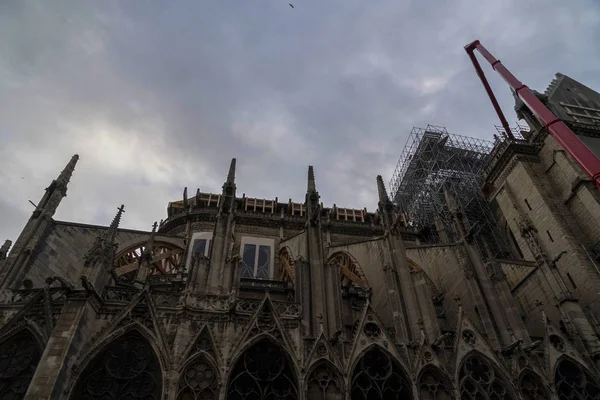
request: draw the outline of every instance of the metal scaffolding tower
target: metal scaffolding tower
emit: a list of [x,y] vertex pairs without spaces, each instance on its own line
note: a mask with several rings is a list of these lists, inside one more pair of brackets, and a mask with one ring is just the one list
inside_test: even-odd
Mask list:
[[496,227],[496,218],[488,203],[480,194],[483,183],[481,172],[489,160],[494,144],[489,141],[452,134],[443,127],[428,125],[427,128],[413,128],[399,160],[390,183],[390,191],[397,209],[408,214],[412,225],[420,230],[423,240],[433,243],[442,242],[445,234],[450,241],[458,239],[450,218],[443,191],[444,186],[448,186],[471,227],[476,225],[478,243],[485,255],[485,241],[497,257],[503,257],[507,251],[505,240]]

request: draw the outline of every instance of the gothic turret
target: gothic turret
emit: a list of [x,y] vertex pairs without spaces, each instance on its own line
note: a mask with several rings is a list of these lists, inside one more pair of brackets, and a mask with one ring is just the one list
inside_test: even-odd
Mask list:
[[67,192],[67,186],[70,180],[79,157],[76,153],[54,181],[52,181],[46,190],[44,195],[38,204],[19,237],[16,241],[10,256],[4,261],[4,266],[0,272],[0,287],[5,287],[14,286],[19,287],[21,278],[25,274],[28,267],[31,254],[34,253],[50,225],[50,221],[57,209],[63,197],[65,197]]
[[118,210],[109,227],[106,231],[98,235],[92,247],[85,256],[84,267],[82,274],[83,285],[87,285],[88,281],[100,294],[109,281],[114,272],[114,261],[117,244],[115,243],[116,235],[124,209],[124,204]]
[[[237,257],[234,257],[234,250],[233,246],[235,225],[236,192],[235,177],[236,160],[234,157],[231,162],[227,178],[222,187],[222,194],[219,205],[219,210],[213,232],[213,238],[210,251],[210,263],[208,269],[208,274],[198,273],[199,280],[201,277],[203,282],[195,282],[195,284],[202,292],[204,284],[207,292],[228,294],[233,288],[233,284],[237,263]],[[206,284],[204,281],[205,276],[208,277]]]

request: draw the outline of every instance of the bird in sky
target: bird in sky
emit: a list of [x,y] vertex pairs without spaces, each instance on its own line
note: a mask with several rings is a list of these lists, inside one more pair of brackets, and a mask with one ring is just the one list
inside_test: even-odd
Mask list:
[[291,8],[294,8],[293,4],[289,3],[288,3]]

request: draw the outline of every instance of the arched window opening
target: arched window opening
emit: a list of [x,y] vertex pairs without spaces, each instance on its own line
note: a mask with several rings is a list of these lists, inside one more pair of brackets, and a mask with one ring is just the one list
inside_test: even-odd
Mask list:
[[312,371],[308,379],[307,390],[307,399],[316,400],[342,400],[342,384],[339,379],[339,377],[330,366],[325,363],[321,363]]
[[558,396],[560,400],[566,399],[571,400],[594,400],[600,398],[600,385],[585,371],[577,364],[567,359],[561,359],[558,364],[555,371],[555,384]]
[[283,248],[279,254],[279,263],[280,267],[279,270],[279,274],[280,280],[295,283],[295,268],[293,260],[291,254],[287,248]]
[[540,378],[540,377],[528,371],[523,373],[519,382],[520,390],[523,396],[524,400],[545,400],[550,398],[548,392]]
[[471,354],[464,359],[459,376],[461,400],[512,400],[513,398],[510,393],[509,386],[502,378],[499,372],[494,368],[490,362],[475,354]]
[[433,368],[430,367],[421,373],[418,384],[419,396],[419,400],[451,400],[453,397],[451,393],[452,391],[447,381],[440,372]]
[[219,381],[217,372],[211,363],[207,361],[205,357],[200,356],[186,367],[180,378],[178,390],[177,400],[216,400],[218,396]]
[[398,364],[382,351],[376,348],[373,348],[365,353],[355,368],[351,383],[351,400],[408,399],[412,399],[411,386],[408,380]]
[[295,400],[299,398],[296,381],[288,356],[280,346],[267,340],[262,340],[246,350],[236,363],[231,373],[227,390],[227,400]]
[[335,253],[329,260],[329,265],[338,265],[340,268],[340,278],[342,286],[343,287],[354,285],[363,289],[367,289],[369,286],[365,276],[359,265],[346,253]]
[[4,399],[19,400],[24,398],[41,356],[41,351],[36,340],[27,329],[18,333],[7,340],[0,344],[0,399]]
[[160,400],[162,391],[162,376],[159,362],[150,344],[137,331],[130,331],[113,342],[102,352],[94,358],[82,373],[70,399],[76,400],[107,399],[131,399]]
[[180,267],[184,249],[174,244],[166,242],[157,241],[152,245],[152,250],[148,255],[146,251],[146,242],[136,244],[119,252],[114,259],[114,268],[117,280],[121,282],[130,282],[134,280],[143,257],[148,257],[150,268],[150,275],[174,275],[180,272],[184,273]]

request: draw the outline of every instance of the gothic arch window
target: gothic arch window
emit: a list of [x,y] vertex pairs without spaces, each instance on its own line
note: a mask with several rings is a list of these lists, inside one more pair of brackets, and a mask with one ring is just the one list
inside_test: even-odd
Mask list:
[[187,365],[180,378],[177,397],[176,400],[215,400],[218,398],[219,384],[218,372],[212,363],[207,360],[204,356],[200,355]]
[[294,400],[298,399],[297,381],[294,375],[289,358],[283,348],[268,340],[263,339],[245,351],[237,361],[230,375],[227,391],[227,400]]
[[451,386],[448,379],[444,377],[443,373],[436,368],[428,367],[421,372],[418,382],[419,400],[450,400],[453,398]]
[[510,386],[504,379],[498,370],[486,359],[476,354],[472,353],[463,360],[460,371],[459,378],[461,400],[512,400],[513,398],[511,393]]
[[374,346],[362,356],[359,362],[355,367],[351,382],[351,400],[412,399],[411,386],[407,377],[398,364],[387,354]]
[[279,266],[280,264],[279,272],[279,276],[280,280],[295,283],[295,268],[293,259],[291,253],[287,247],[285,247],[280,250],[279,255]]
[[307,380],[307,399],[316,400],[343,400],[342,387],[342,381],[339,375],[329,363],[322,361],[311,372]]
[[71,397],[74,400],[108,399],[113,400],[137,399],[152,400],[160,400],[162,391],[162,376],[159,362],[152,348],[146,339],[141,336],[139,332],[131,330],[114,341],[91,361],[81,374]]
[[333,265],[338,265],[340,268],[340,278],[342,286],[346,286],[355,285],[363,289],[367,289],[369,286],[366,278],[362,269],[356,261],[349,254],[342,252],[333,254],[329,259],[328,264]]
[[577,364],[569,359],[563,358],[558,363],[555,369],[555,384],[558,396],[560,400],[566,399],[571,400],[594,400],[600,398],[600,384],[592,378],[586,371]]
[[529,371],[525,371],[521,376],[519,383],[519,387],[524,399],[525,400],[542,400],[549,399],[550,397],[549,393],[541,379],[538,375],[533,373]]
[[5,399],[16,400],[23,399],[29,386],[41,357],[41,351],[37,342],[32,333],[25,329],[14,335],[0,344],[0,399]]

